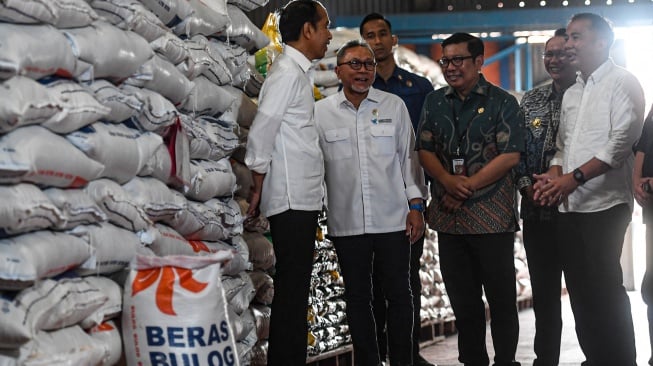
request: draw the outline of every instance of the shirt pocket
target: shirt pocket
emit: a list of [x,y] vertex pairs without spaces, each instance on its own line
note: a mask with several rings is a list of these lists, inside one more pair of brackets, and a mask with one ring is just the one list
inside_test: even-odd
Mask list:
[[339,129],[326,130],[324,135],[326,151],[324,151],[326,160],[337,160],[349,158],[352,156],[351,136],[348,128],[337,128]]
[[394,139],[395,131],[393,125],[374,125],[370,127],[371,139],[371,144],[372,152],[376,155],[393,155],[395,152],[395,146]]

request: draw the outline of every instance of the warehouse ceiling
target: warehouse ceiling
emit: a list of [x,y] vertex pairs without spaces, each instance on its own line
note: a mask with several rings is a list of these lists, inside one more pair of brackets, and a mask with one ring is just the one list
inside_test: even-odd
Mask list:
[[[322,0],[327,9],[334,27],[357,27],[362,17],[369,12],[380,12],[391,20],[393,25],[393,32],[400,36],[403,42],[418,44],[439,42],[438,35],[462,32],[492,33],[501,37],[513,37],[514,32],[525,31],[550,30],[564,26],[572,15],[579,12],[592,12],[600,14],[611,20],[616,27],[639,26],[653,26],[653,0],[557,0],[553,1],[541,0],[495,0],[491,1],[455,0],[361,0],[357,1],[345,0]],[[288,2],[287,0],[271,0],[267,5],[248,14],[254,23],[260,26],[269,12],[276,10]]]

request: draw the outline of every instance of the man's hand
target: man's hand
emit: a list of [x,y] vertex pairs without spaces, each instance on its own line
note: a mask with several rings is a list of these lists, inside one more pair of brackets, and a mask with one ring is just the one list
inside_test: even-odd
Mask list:
[[250,189],[249,196],[247,200],[249,206],[247,212],[247,217],[252,218],[257,218],[260,214],[260,209],[259,209],[261,194],[255,190],[253,186]]
[[461,175],[457,175],[447,174],[445,180],[444,178],[441,182],[445,189],[448,194],[457,199],[463,201],[467,199],[472,196],[473,192],[469,183],[469,177]]
[[556,177],[550,177],[540,181],[537,175],[535,176],[538,181],[536,184],[537,188],[534,197],[541,205],[552,206],[557,206],[561,204],[579,185],[577,181],[573,177],[573,173],[569,173]]
[[464,200],[460,200],[447,193],[445,193],[445,194],[442,198],[439,204],[441,208],[441,210],[448,213],[452,213],[454,212],[462,206],[464,202]]
[[634,197],[637,202],[643,207],[648,206],[653,200],[652,195],[648,192],[643,189],[643,185],[646,183],[653,186],[653,178],[647,177],[645,178],[633,179],[633,187]]
[[406,220],[406,236],[408,236],[411,244],[418,240],[423,235],[425,228],[424,218],[422,213],[416,210],[409,210]]

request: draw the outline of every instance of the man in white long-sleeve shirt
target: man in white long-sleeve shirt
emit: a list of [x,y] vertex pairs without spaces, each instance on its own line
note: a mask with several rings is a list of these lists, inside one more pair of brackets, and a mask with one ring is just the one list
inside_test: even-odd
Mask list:
[[571,64],[580,70],[577,80],[565,93],[562,102],[556,153],[550,164],[549,172],[537,176],[535,199],[553,205],[560,205],[560,233],[562,265],[574,315],[579,342],[587,360],[582,365],[609,365],[636,366],[634,334],[629,299],[624,288],[620,258],[625,231],[630,221],[633,207],[632,172],[634,155],[633,148],[641,130],[644,114],[644,94],[639,82],[631,73],[616,65],[608,56],[614,36],[610,23],[601,16],[590,13],[581,13],[573,16],[567,27],[566,52]]
[[372,271],[379,271],[388,303],[388,341],[391,365],[412,365],[412,334],[413,318],[412,299],[409,282],[411,244],[421,237],[424,229],[423,202],[427,194],[423,174],[414,146],[414,134],[408,110],[402,100],[395,95],[372,88],[376,64],[373,51],[363,41],[349,41],[338,51],[336,72],[343,85],[341,92],[316,103],[315,118],[325,161],[325,174],[328,201],[327,222],[329,234],[334,243],[345,285],[348,321],[354,347],[355,363],[361,366],[379,366],[380,362],[372,306]]
[[311,60],[322,58],[332,37],[329,28],[330,23],[326,10],[317,0],[297,0],[289,3],[280,11],[279,28],[284,45],[284,51],[272,64],[260,93],[258,111],[248,136],[246,164],[252,170],[254,183],[250,193],[248,216],[257,216],[260,210],[269,220],[276,260],[274,280],[275,293],[272,305],[268,354],[268,366],[302,365],[306,363],[307,337],[308,330],[306,318],[318,214],[322,208],[324,195],[323,182],[324,172],[322,155],[313,118],[314,105],[313,86],[308,74],[311,67]]

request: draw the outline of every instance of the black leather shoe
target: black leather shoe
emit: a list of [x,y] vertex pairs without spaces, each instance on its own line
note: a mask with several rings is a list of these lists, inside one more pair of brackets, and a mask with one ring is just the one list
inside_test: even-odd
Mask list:
[[438,365],[429,362],[420,355],[418,355],[414,357],[414,359],[413,366],[436,366]]

